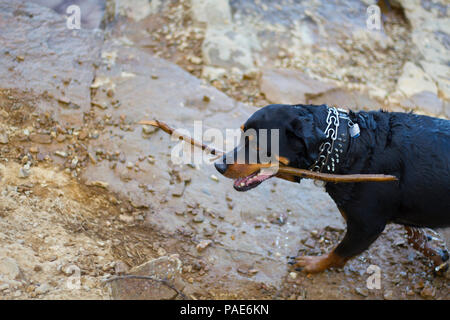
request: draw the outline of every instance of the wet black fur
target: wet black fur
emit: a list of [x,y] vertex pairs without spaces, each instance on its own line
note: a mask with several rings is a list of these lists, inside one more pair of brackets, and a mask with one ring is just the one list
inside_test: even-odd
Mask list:
[[[336,253],[343,257],[351,257],[365,251],[390,222],[417,227],[450,227],[450,121],[416,114],[378,111],[362,112],[351,112],[350,116],[353,121],[358,123],[361,129],[361,135],[357,138],[351,138],[340,165],[335,173],[342,174],[390,174],[399,178],[398,182],[373,182],[346,184],[327,183],[326,190],[347,218],[347,232],[343,240],[336,249]],[[246,122],[245,129],[280,129],[280,155],[290,160],[290,166],[306,169],[310,167],[318,155],[319,146],[325,139],[323,131],[326,126],[327,107],[310,105],[269,105],[255,112]]]

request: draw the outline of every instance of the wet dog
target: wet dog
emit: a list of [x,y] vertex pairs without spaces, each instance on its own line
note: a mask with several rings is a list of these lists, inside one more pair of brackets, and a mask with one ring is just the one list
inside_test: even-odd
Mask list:
[[[319,272],[332,267],[342,267],[350,259],[365,251],[383,231],[387,223],[397,223],[405,226],[410,244],[432,260],[437,270],[447,269],[448,251],[434,248],[428,242],[429,238],[422,228],[450,227],[450,121],[416,114],[377,111],[353,113],[325,105],[269,105],[255,112],[241,128],[246,133],[240,145],[215,163],[216,169],[225,176],[234,179],[234,188],[238,191],[248,191],[274,176],[294,182],[300,182],[300,178],[280,174],[273,170],[274,163],[268,164],[261,161],[261,151],[272,159],[276,159],[276,165],[283,165],[325,173],[346,174],[387,174],[396,176],[398,181],[379,183],[375,182],[326,184],[324,188],[334,201],[347,224],[347,230],[343,239],[330,253],[320,256],[306,256],[294,257],[290,264],[309,273]],[[277,128],[277,149],[269,135]],[[259,133],[268,130],[264,144]]]

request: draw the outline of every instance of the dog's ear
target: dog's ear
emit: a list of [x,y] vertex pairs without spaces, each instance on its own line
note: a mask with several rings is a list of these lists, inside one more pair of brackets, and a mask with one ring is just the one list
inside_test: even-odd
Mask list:
[[289,125],[288,130],[299,139],[301,140],[306,149],[306,153],[305,155],[311,162],[317,159],[319,152],[319,148],[322,142],[326,141],[326,137],[324,133],[315,123],[312,114],[302,114],[304,115],[299,115],[294,118]]

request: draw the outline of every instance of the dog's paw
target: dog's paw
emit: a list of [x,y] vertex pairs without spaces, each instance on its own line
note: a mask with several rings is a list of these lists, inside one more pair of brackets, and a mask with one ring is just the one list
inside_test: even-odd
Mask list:
[[322,272],[331,266],[331,262],[328,253],[327,255],[317,256],[309,256],[291,257],[292,260],[287,263],[291,264],[294,267],[296,271],[302,271],[308,273],[317,273]]

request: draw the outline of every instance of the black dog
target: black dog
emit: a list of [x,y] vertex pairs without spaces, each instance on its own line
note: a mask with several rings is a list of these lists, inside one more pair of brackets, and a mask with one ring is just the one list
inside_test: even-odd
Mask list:
[[[327,183],[325,188],[336,204],[347,224],[347,232],[341,243],[331,253],[316,257],[310,256],[296,257],[291,264],[310,273],[319,272],[331,267],[342,267],[347,260],[363,252],[375,241],[388,223],[403,224],[406,228],[409,241],[416,249],[432,259],[437,268],[447,268],[448,253],[434,248],[427,244],[427,236],[420,228],[426,227],[433,228],[450,226],[450,121],[411,113],[393,113],[381,111],[350,113],[325,105],[269,105],[255,112],[240,129],[244,130],[279,129],[279,154],[275,156],[280,164],[327,173],[346,174],[387,174],[396,176],[399,181],[385,182],[341,183],[343,184]],[[268,172],[261,163],[236,162],[236,160],[252,139],[248,140],[214,164],[222,175],[235,179],[234,188],[239,191],[249,190],[273,176],[297,182],[301,179]],[[269,142],[265,150],[271,155],[271,146]]]

